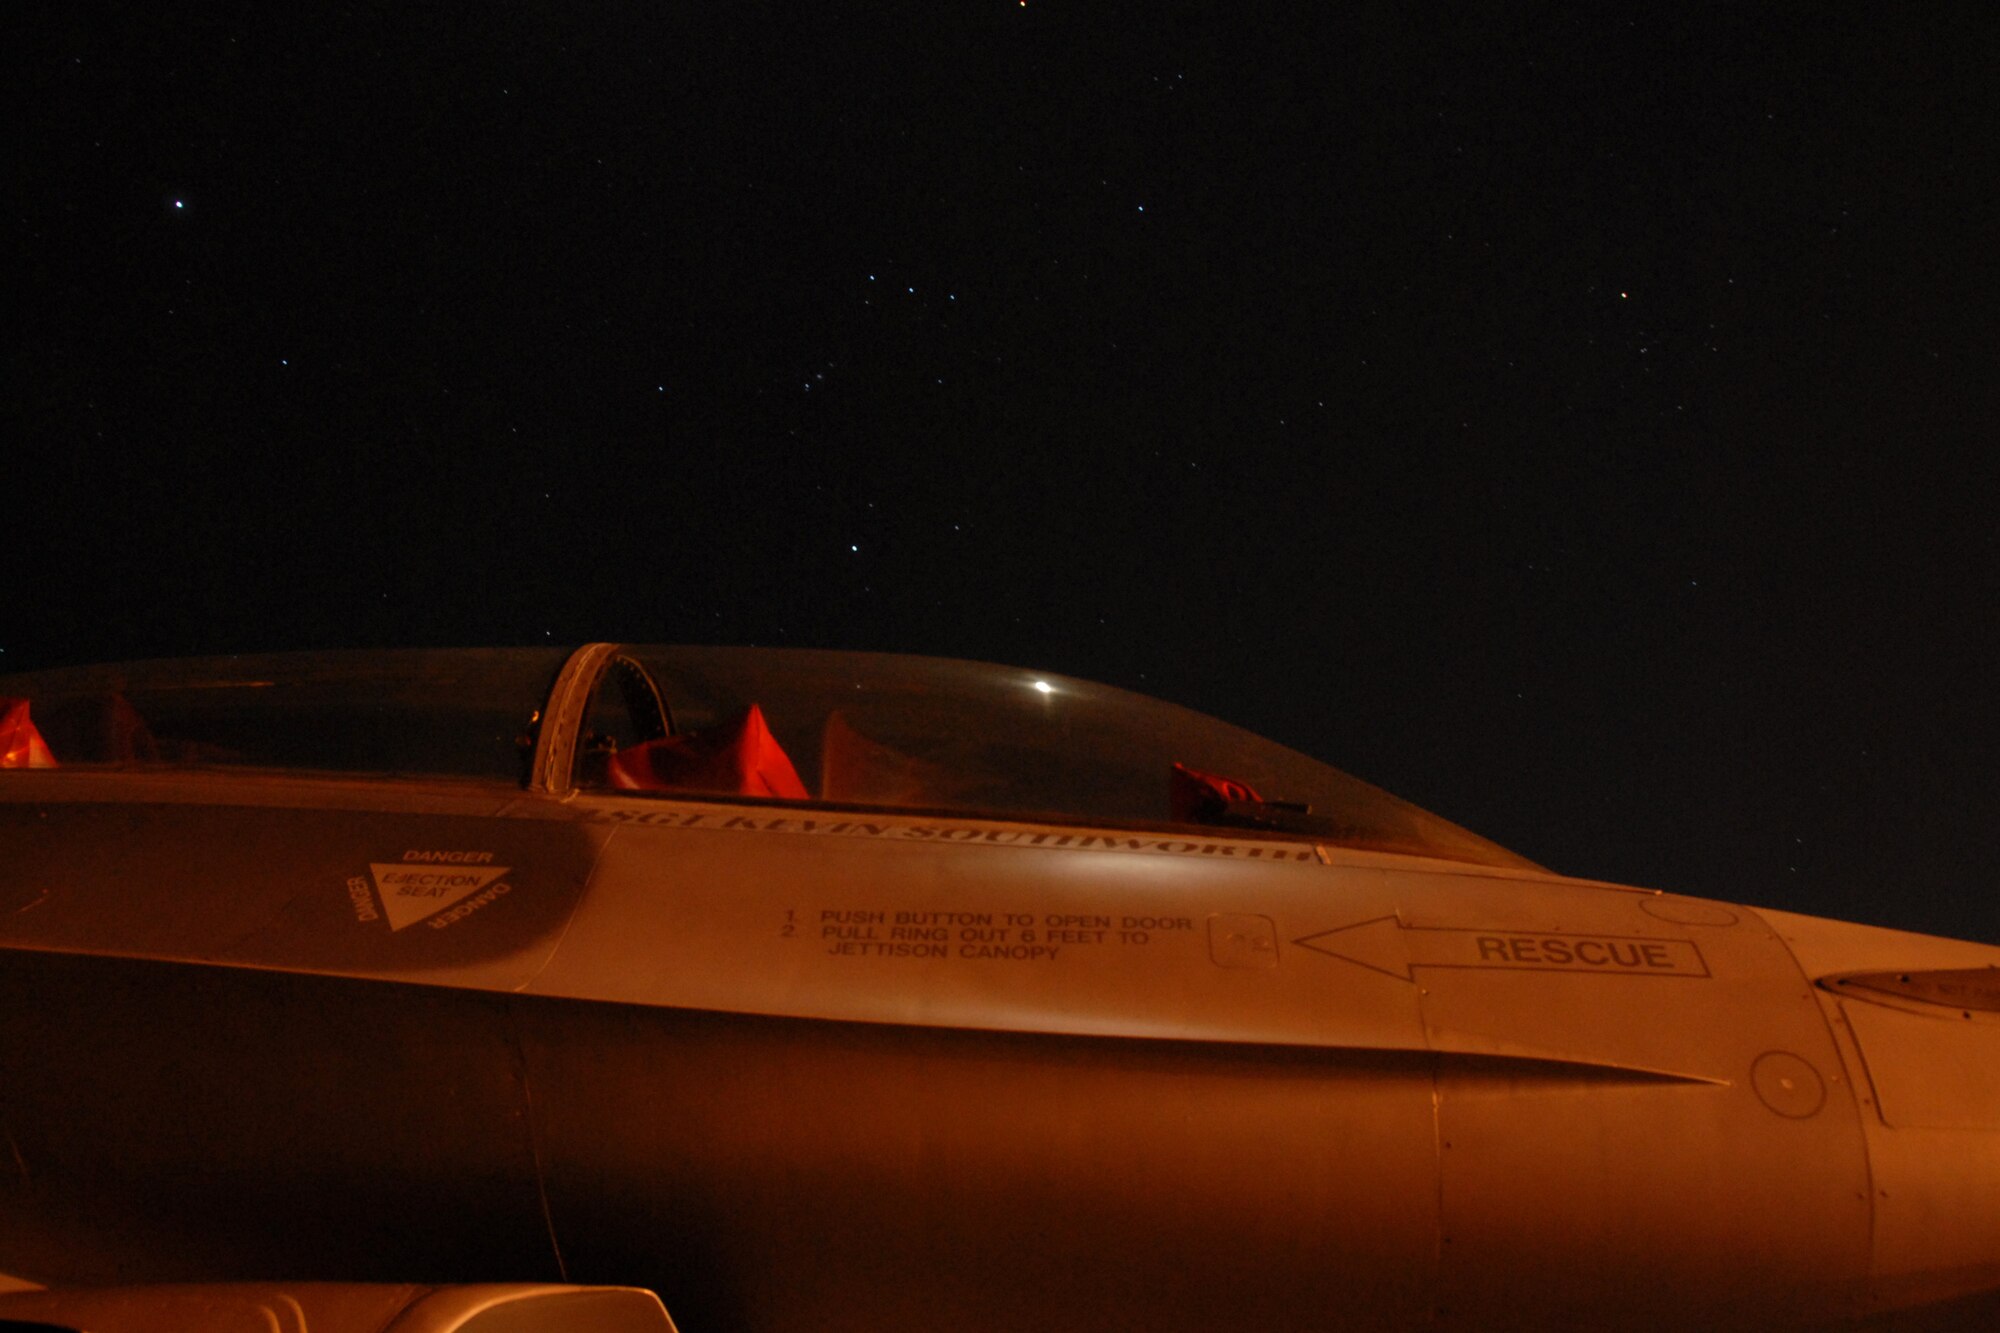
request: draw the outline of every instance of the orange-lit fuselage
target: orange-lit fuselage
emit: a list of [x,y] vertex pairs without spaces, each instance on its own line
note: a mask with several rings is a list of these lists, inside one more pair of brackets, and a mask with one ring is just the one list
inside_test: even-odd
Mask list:
[[[60,1283],[275,1277],[444,1281],[557,1279],[652,1285],[685,1328],[916,1327],[1615,1328],[1816,1326],[1993,1290],[2000,1281],[2000,1117],[1975,1075],[1947,1094],[1911,1084],[1927,1044],[1961,1061],[1998,1050],[1992,1019],[1837,997],[1813,980],[1873,966],[1984,966],[2000,951],[1536,875],[1256,839],[1199,840],[985,820],[808,819],[783,808],[593,797],[504,807],[443,789],[393,809],[357,786],[266,783],[222,801],[107,778],[96,800],[7,806],[6,954],[0,956],[0,1116],[17,1168],[0,1187],[0,1269]],[[383,864],[458,867],[479,856],[508,872],[463,899],[477,910],[393,928],[350,884]]]

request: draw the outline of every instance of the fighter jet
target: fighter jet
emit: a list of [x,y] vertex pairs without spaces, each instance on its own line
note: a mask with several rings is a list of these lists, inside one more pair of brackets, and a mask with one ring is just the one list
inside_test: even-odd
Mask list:
[[1120,690],[1032,670],[897,656],[598,644],[575,649],[280,655],[87,667],[0,678],[0,1328],[422,1330],[741,1330],[1347,1330],[1971,1328],[2000,1326],[2000,949],[1559,875],[1348,775],[1216,720]]

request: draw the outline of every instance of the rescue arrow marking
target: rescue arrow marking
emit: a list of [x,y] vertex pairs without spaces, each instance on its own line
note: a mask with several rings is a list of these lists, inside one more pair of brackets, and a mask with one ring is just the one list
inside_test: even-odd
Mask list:
[[1688,939],[1620,936],[1565,932],[1521,932],[1404,925],[1397,916],[1385,916],[1295,939],[1296,945],[1413,983],[1415,967],[1578,972],[1602,975],[1707,978],[1712,976],[1697,945]]

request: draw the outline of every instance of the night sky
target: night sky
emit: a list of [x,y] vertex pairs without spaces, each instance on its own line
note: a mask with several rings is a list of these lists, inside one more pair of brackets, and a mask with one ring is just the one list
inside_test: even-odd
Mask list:
[[1499,18],[1299,5],[1295,12],[967,1],[917,6],[48,7],[9,33],[10,277],[0,671],[105,659],[299,647],[673,641],[871,648],[979,658],[1067,672],[1172,698],[1303,748],[1567,873],[2000,941],[1995,499],[1996,41],[1978,20],[1860,10],[1786,18],[1518,5]]

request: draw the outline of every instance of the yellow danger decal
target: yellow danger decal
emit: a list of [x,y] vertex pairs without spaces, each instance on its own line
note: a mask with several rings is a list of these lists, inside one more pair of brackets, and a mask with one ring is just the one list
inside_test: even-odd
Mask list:
[[384,913],[393,931],[398,931],[445,911],[500,880],[510,869],[503,865],[426,862],[370,862],[370,869]]

